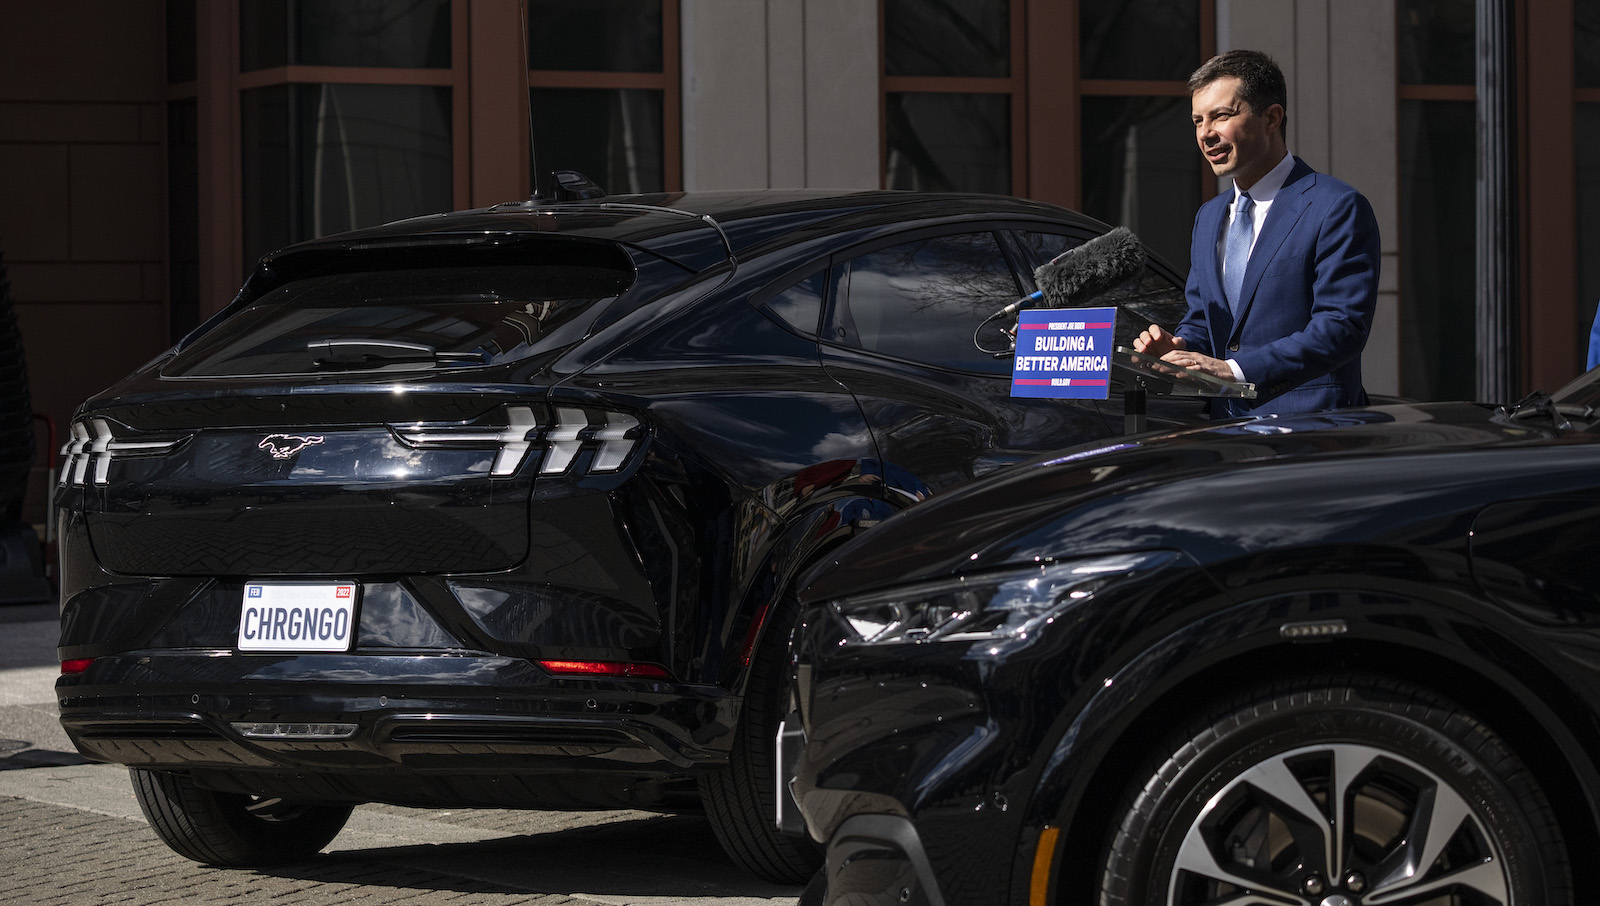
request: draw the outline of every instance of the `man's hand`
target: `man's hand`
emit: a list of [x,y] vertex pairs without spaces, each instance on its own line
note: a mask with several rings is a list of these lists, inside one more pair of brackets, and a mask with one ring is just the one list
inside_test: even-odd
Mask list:
[[1187,345],[1184,339],[1165,331],[1157,325],[1152,324],[1134,340],[1134,351],[1162,359],[1169,353],[1185,349]]
[[1163,361],[1230,381],[1236,380],[1236,376],[1227,361],[1181,349],[1176,349],[1161,356]]
[[1165,362],[1232,381],[1237,378],[1231,367],[1226,361],[1187,350],[1187,343],[1183,338],[1165,331],[1157,325],[1152,324],[1135,339],[1134,348],[1136,352],[1159,358]]

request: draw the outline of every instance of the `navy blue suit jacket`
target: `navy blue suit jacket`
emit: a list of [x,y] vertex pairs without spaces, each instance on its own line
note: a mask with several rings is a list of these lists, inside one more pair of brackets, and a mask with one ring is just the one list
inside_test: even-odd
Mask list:
[[1218,358],[1235,360],[1259,394],[1256,400],[1216,400],[1212,404],[1215,417],[1311,411],[1366,403],[1360,360],[1371,326],[1376,306],[1381,250],[1378,228],[1369,202],[1349,184],[1317,172],[1298,158],[1268,211],[1245,272],[1237,318],[1231,311],[1223,290],[1217,251],[1233,197],[1231,191],[1217,196],[1200,207],[1192,233],[1191,266],[1186,288],[1188,312],[1175,331],[1193,351]]

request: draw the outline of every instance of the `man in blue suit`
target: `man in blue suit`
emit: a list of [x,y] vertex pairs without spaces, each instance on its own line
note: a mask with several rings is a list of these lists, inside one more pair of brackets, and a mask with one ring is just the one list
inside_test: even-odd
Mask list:
[[1378,228],[1368,201],[1351,186],[1314,170],[1286,150],[1286,82],[1277,64],[1260,52],[1236,50],[1215,57],[1197,69],[1188,82],[1197,144],[1216,176],[1232,176],[1235,187],[1202,205],[1193,229],[1186,316],[1173,332],[1153,324],[1135,341],[1135,349],[1173,363],[1230,380],[1254,382],[1259,396],[1255,400],[1213,400],[1212,414],[1218,417],[1311,411],[1366,403],[1359,362],[1375,312],[1381,252]]

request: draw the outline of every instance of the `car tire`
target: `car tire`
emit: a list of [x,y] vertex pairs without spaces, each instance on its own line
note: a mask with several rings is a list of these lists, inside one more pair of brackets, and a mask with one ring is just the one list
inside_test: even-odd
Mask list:
[[340,832],[354,808],[347,805],[307,805],[240,794],[216,792],[199,788],[186,775],[135,768],[129,768],[134,791],[148,822],[163,842],[180,855],[203,864],[230,867],[255,867],[303,860],[318,852]]
[[716,837],[734,862],[757,876],[776,883],[805,884],[823,863],[823,850],[808,837],[781,833],[776,826],[777,731],[788,704],[790,633],[798,619],[799,605],[791,596],[784,596],[774,607],[767,628],[752,661],[746,695],[726,769],[700,777],[699,790]]
[[[1439,890],[1442,903],[1556,906],[1572,902],[1569,867],[1557,820],[1533,774],[1497,736],[1463,709],[1433,694],[1401,684],[1375,681],[1352,683],[1347,676],[1278,687],[1222,705],[1170,739],[1132,787],[1107,849],[1100,880],[1101,906],[1177,906],[1214,902],[1359,903],[1381,898],[1383,902],[1434,903],[1427,891]],[[1348,803],[1344,809],[1330,809],[1330,799]]]

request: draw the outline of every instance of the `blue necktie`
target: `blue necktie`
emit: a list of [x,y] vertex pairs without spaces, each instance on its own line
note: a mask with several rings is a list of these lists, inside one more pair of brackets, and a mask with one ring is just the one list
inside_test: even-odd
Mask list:
[[1241,193],[1236,205],[1236,210],[1227,232],[1224,254],[1224,289],[1231,310],[1237,314],[1242,286],[1253,240],[1253,219],[1251,212],[1253,201],[1248,193]]

